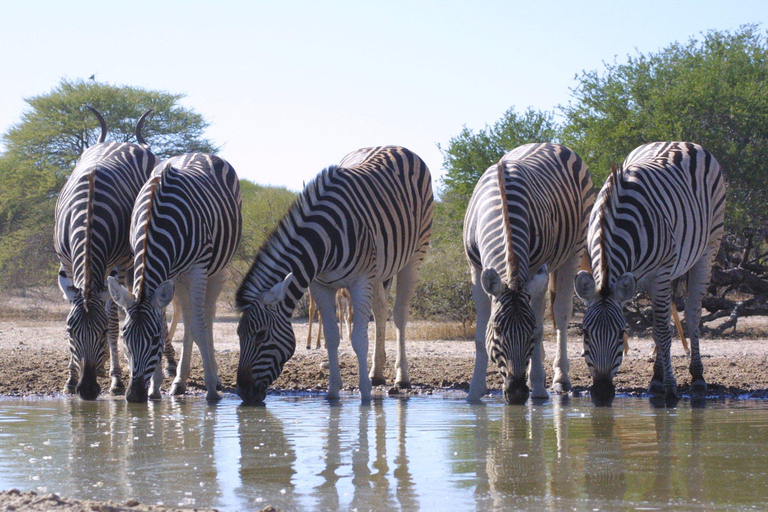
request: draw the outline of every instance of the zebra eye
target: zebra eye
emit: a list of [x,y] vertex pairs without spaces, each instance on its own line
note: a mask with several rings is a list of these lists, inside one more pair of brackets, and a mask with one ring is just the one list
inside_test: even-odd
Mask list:
[[622,343],[623,342],[626,332],[626,330],[622,329],[619,333],[619,339]]

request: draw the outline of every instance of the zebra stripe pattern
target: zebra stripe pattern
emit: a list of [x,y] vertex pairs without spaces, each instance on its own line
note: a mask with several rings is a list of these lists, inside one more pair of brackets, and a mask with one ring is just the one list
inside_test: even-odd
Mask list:
[[702,298],[710,279],[712,263],[718,251],[724,228],[725,184],[719,165],[713,156],[700,145],[686,142],[656,142],[637,147],[625,160],[621,168],[611,174],[602,189],[590,219],[587,242],[594,278],[588,272],[580,271],[576,281],[576,292],[589,304],[584,319],[584,355],[593,378],[592,399],[600,405],[610,405],[614,395],[613,378],[622,361],[622,338],[625,327],[622,308],[638,289],[649,291],[653,307],[653,334],[657,351],[650,391],[671,400],[677,400],[677,389],[670,358],[671,333],[670,326],[671,282],[677,278],[686,275],[688,283],[685,314],[692,351],[690,369],[694,396],[706,393],[698,340],[698,327]]
[[152,397],[159,397],[159,388],[162,378],[160,363],[166,326],[163,311],[177,293],[181,306],[185,332],[180,365],[172,387],[173,394],[184,393],[189,369],[192,339],[198,344],[203,360],[208,400],[220,398],[215,388],[220,387],[212,344],[212,326],[216,302],[226,276],[225,270],[239,245],[242,227],[240,186],[235,170],[224,160],[211,154],[191,153],[169,159],[156,168],[138,196],[132,217],[131,244],[134,254],[134,277],[133,294],[113,280],[109,279],[109,290],[114,300],[126,310],[123,335],[131,364],[131,382],[126,398],[130,401],[142,402],[147,400],[147,380],[152,378]]
[[[94,111],[102,124],[101,142],[90,147],[82,155],[59,195],[55,211],[54,246],[60,261],[59,285],[71,304],[67,327],[70,349],[70,375],[65,390],[71,393],[78,392],[83,399],[95,399],[101,391],[95,376],[105,363],[107,345],[111,356],[111,391],[118,394],[124,389],[117,354],[118,323],[116,306],[108,300],[106,277],[117,268],[121,279],[131,264],[131,250],[129,242],[130,221],[132,208],[139,191],[149,175],[155,163],[155,156],[143,145],[103,141],[106,135],[106,125],[100,115]],[[140,129],[145,113],[137,127],[137,138],[141,141]]]
[[[472,291],[477,310],[476,361],[468,399],[477,401],[486,391],[486,371],[489,357],[505,379],[504,394],[507,403],[525,403],[529,394],[527,380],[533,384],[533,398],[547,398],[541,352],[543,310],[548,279],[553,279],[557,296],[553,307],[558,339],[558,353],[555,360],[554,389],[559,392],[570,389],[567,355],[567,325],[572,309],[573,281],[583,248],[588,216],[594,200],[594,189],[586,166],[575,152],[564,146],[547,143],[522,145],[506,154],[497,165],[490,167],[479,180],[468,205],[464,226],[464,245],[472,275]],[[529,360],[531,364],[530,376],[525,379]]]
[[296,342],[290,323],[290,316],[297,302],[309,287],[320,309],[326,337],[330,368],[329,397],[337,397],[342,384],[338,356],[339,333],[335,318],[335,290],[348,287],[352,299],[353,319],[352,345],[358,357],[361,398],[370,399],[371,384],[367,369],[367,325],[375,295],[383,291],[383,283],[397,276],[397,293],[394,318],[398,333],[398,382],[407,382],[407,367],[404,354],[404,333],[410,301],[431,234],[433,201],[430,173],[423,161],[408,149],[394,146],[361,149],[346,156],[340,166],[331,166],[319,174],[305,189],[261,249],[237,292],[237,304],[243,314],[238,329],[241,345],[238,373],[238,392],[245,403],[263,402],[267,388],[280,374],[285,363],[294,353]]

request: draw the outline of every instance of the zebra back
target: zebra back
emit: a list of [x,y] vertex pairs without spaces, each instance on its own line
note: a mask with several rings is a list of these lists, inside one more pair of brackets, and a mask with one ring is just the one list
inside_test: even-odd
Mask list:
[[115,266],[128,264],[132,256],[129,242],[130,220],[134,201],[155,163],[155,156],[147,149],[135,144],[109,142],[93,145],[84,152],[60,193],[55,210],[54,246],[61,263],[76,288],[80,290],[86,300],[89,294],[103,290],[106,277]]
[[250,270],[244,279],[237,294],[237,303],[242,310],[290,273],[296,277],[296,284],[290,287],[285,307],[291,311],[315,277],[328,284],[345,283],[367,272],[374,282],[382,282],[392,277],[410,261],[424,258],[431,232],[433,199],[430,173],[425,163],[413,152],[398,146],[362,148],[342,158],[341,165],[327,168],[308,184],[260,250]]
[[131,232],[131,245],[134,251],[134,295],[140,300],[155,290],[159,284],[180,274],[195,265],[204,266],[208,276],[215,275],[226,267],[233,257],[240,241],[242,226],[240,187],[238,177],[230,164],[217,156],[199,153],[190,153],[169,159],[157,166],[139,194],[133,212]]
[[718,163],[712,154],[697,144],[685,142],[655,142],[640,146],[629,154],[620,169],[611,174],[599,195],[590,219],[588,243],[596,287],[605,296],[618,277],[627,272],[632,272],[638,281],[663,265],[671,265],[670,280],[678,277],[687,271],[707,250],[711,241],[721,239],[724,227],[725,183]]
[[[535,143],[521,146],[506,154],[497,165],[490,167],[477,183],[465,215],[464,246],[470,263],[477,268],[495,268],[505,281],[518,281],[523,284],[528,281],[530,269],[546,264],[550,272],[556,269],[569,258],[583,250],[588,217],[594,200],[594,188],[586,166],[578,155],[565,146],[547,143]],[[516,275],[508,275],[511,269]]]

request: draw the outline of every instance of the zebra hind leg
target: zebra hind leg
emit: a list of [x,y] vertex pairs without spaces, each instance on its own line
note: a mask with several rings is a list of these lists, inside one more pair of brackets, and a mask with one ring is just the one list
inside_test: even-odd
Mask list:
[[79,369],[75,360],[74,355],[70,355],[70,361],[68,367],[69,377],[62,392],[69,394],[76,394],[76,387],[78,382],[79,376]]
[[110,357],[110,375],[111,381],[110,390],[110,394],[115,395],[125,395],[125,386],[122,377],[122,372],[120,367],[118,349],[119,324],[118,317],[118,308],[116,303],[110,301],[109,319],[108,328],[108,342]]
[[172,343],[177,327],[181,317],[181,305],[178,298],[175,296],[172,303],[173,309],[171,324],[167,331],[164,343],[164,349],[163,351],[166,362],[164,374],[167,378],[173,378],[176,376],[178,364],[176,359],[176,355]]
[[[369,375],[372,386],[381,386],[386,385],[386,379],[384,375],[384,368],[386,364],[385,342],[386,332],[386,325],[388,309],[388,293],[386,288],[383,284],[375,283],[373,286],[373,312],[375,327],[374,354],[372,360],[372,366]],[[352,340],[352,329],[348,329],[348,335]]]
[[700,353],[699,340],[699,325],[701,313],[701,301],[709,282],[711,274],[711,259],[709,254],[704,254],[688,272],[688,292],[685,302],[685,315],[690,343],[691,357],[689,369],[691,376],[691,398],[704,398],[707,393],[707,385],[703,375],[703,366]]

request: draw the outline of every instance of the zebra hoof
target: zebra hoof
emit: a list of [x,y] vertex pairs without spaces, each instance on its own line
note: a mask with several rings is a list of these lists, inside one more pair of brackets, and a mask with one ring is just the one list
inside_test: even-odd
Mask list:
[[180,383],[174,383],[172,386],[171,390],[171,394],[175,396],[182,395],[186,392],[186,388],[185,384],[178,382]]
[[72,394],[72,395],[76,394],[76,390],[77,382],[71,383],[68,382],[63,389],[63,393],[68,394]]
[[410,381],[400,381],[395,383],[395,386],[400,389],[411,389],[412,387]]
[[371,377],[371,385],[374,386],[385,386],[386,384],[386,379],[385,379],[381,377]]
[[552,387],[552,391],[557,394],[565,394],[572,390],[572,386],[571,386],[570,382],[555,382]]
[[126,390],[125,386],[121,380],[115,379],[112,383],[110,387],[110,394],[114,396],[119,396],[124,395]]
[[651,381],[647,392],[651,395],[656,396],[664,395],[665,391],[663,383],[659,381]]
[[158,392],[153,392],[148,395],[148,398],[152,400],[161,400],[162,396],[160,391],[156,391]]
[[216,387],[216,391],[220,391],[219,392],[223,391],[223,386],[221,382],[222,381],[217,381]]
[[214,391],[210,391],[206,393],[206,400],[209,402],[215,402],[221,400],[221,396],[218,392]]
[[693,398],[702,398],[706,396],[708,390],[706,382],[702,379],[694,380],[691,385],[690,391]]

